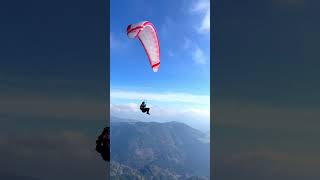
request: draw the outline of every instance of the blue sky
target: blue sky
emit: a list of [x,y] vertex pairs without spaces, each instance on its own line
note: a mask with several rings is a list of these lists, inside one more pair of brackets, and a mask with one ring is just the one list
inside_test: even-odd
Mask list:
[[[111,94],[111,101],[112,105],[133,103],[137,105],[144,98],[148,101],[148,105],[155,106],[185,109],[209,110],[210,84],[210,8],[210,2],[206,0],[186,1],[182,0],[174,1],[167,0],[163,1],[151,1],[139,0],[135,1],[113,0],[111,2],[110,42],[111,50],[110,54],[111,60],[110,74]],[[157,29],[160,42],[160,51],[161,63],[160,70],[156,73],[153,72],[150,66],[145,52],[138,39],[127,39],[126,30],[127,25],[139,22],[145,20],[151,21]]]

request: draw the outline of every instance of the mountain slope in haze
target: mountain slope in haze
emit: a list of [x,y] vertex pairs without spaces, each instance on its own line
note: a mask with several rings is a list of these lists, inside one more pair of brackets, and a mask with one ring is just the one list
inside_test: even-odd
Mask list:
[[111,173],[114,177],[131,174],[137,177],[150,179],[156,177],[163,177],[159,179],[201,179],[200,176],[204,176],[209,177],[210,172],[209,168],[210,158],[210,144],[202,140],[207,137],[205,134],[182,123],[174,122],[163,123],[149,122],[111,122],[111,159],[114,163],[111,167]]

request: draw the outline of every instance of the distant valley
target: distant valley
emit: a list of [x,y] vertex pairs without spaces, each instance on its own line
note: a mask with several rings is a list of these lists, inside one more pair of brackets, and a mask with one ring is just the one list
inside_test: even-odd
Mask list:
[[133,120],[127,120],[116,118],[112,118],[111,123],[111,179],[135,179],[139,180],[148,179],[198,179],[209,179],[210,171],[210,146],[208,134],[195,129],[185,124],[178,122],[168,122],[164,123],[150,122],[141,122]]

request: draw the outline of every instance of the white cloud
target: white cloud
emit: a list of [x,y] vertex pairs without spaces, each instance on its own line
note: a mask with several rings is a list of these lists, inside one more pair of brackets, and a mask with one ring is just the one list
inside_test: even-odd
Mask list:
[[179,108],[181,109],[161,106],[150,106],[147,104],[148,107],[150,107],[150,114],[152,115],[147,115],[143,113],[139,110],[139,104],[129,103],[127,104],[110,104],[110,112],[112,117],[117,117],[126,119],[130,119],[142,121],[164,122],[175,121],[185,123],[195,128],[200,130],[207,131],[210,129],[210,111],[209,107],[201,109],[202,108]]
[[205,64],[207,63],[207,59],[203,51],[198,47],[197,47],[193,50],[192,55],[192,57],[195,63],[198,64]]
[[210,32],[210,9],[208,9],[205,16],[202,21],[199,31],[202,32]]
[[210,1],[208,0],[198,0],[193,4],[192,9],[192,11],[196,12],[200,12],[205,11],[209,8],[210,8]]
[[[148,105],[152,111],[152,115],[157,117],[174,116],[179,116],[198,117],[202,117],[199,119],[205,119],[209,120],[210,115],[210,111],[209,107],[207,108],[180,108],[173,108],[169,107]],[[141,113],[139,107],[140,105],[135,103],[119,104],[112,104],[111,102],[110,107],[110,112],[113,113],[121,112],[122,113],[132,113],[139,112],[140,115]],[[145,116],[144,114],[141,115]]]
[[[175,92],[176,93],[150,93],[137,91],[111,90],[110,95],[111,99],[110,110],[111,116],[113,116],[128,119],[133,119],[141,121],[150,121],[161,122],[176,121],[185,123],[199,130],[208,131],[210,127],[210,96],[206,95],[199,95]],[[147,107],[150,107],[150,116],[145,114],[141,112],[139,108],[140,104],[131,102],[137,102],[142,100],[140,99],[147,99]],[[128,103],[120,103],[119,99]]]
[[193,42],[188,38],[184,38],[184,42],[183,47],[188,53],[191,52],[191,55],[193,60],[195,64],[201,64],[199,65],[207,64],[208,59],[206,55],[202,49],[195,43],[191,43]]
[[124,112],[122,111],[134,112],[138,111],[139,107],[139,105],[134,103],[127,103],[129,104],[119,105],[110,104],[110,110],[113,112]]
[[207,109],[201,109],[191,108],[190,111],[191,112],[196,115],[201,115],[208,116],[209,117],[210,115],[210,111]]
[[199,105],[209,105],[210,103],[210,96],[206,95],[197,95],[185,93],[153,93],[133,91],[115,90],[111,90],[110,95],[111,99],[117,99],[136,100],[147,99],[151,101],[166,102],[167,102],[190,103],[194,105],[198,104]]
[[201,24],[197,26],[197,30],[201,33],[206,33],[210,32],[210,1],[208,0],[197,0],[193,5],[191,9],[191,12],[194,13],[201,15],[202,18],[201,23]]

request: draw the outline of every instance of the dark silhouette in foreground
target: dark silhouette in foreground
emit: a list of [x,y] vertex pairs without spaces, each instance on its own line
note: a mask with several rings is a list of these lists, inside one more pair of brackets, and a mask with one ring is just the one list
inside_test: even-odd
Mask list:
[[146,108],[146,102],[145,104],[144,100],[140,106],[140,109],[143,113],[147,112],[145,113],[150,115],[149,111],[150,109],[151,108]]
[[110,162],[110,129],[109,127],[105,127],[103,131],[96,141],[96,151],[101,154],[102,158],[106,161]]

